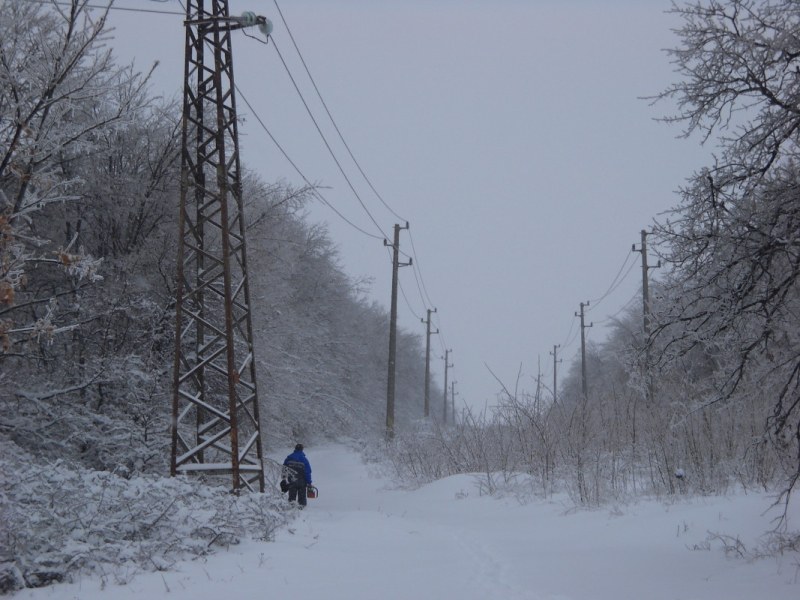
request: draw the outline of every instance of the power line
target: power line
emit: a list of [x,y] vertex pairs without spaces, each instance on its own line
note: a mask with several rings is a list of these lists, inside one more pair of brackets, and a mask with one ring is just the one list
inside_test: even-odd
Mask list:
[[594,322],[598,325],[601,325],[607,322],[614,320],[618,315],[624,311],[628,310],[631,304],[638,298],[639,294],[637,291],[622,307],[613,314],[599,321]]
[[361,228],[352,222],[339,212],[319,191],[315,185],[311,183],[308,179],[286,152],[267,127],[261,118],[236,84],[237,92],[243,100],[251,112],[273,143],[312,191],[312,192],[321,202],[327,206],[346,223],[361,233],[371,238],[379,240],[385,239],[385,237],[377,236]]
[[277,0],[273,0],[283,23],[304,68],[316,92],[319,99],[339,137],[353,162],[370,188],[383,205],[396,217],[402,221],[409,221],[396,213],[388,204],[377,190],[369,179],[351,150],[332,115],[311,73],[280,7]]
[[577,336],[577,331],[573,336],[573,331],[575,324],[575,318],[574,316],[571,322],[570,328],[565,339],[561,344],[561,348],[566,348],[571,345]]
[[[383,238],[371,234],[357,226],[345,217],[328,202],[309,181],[275,138],[239,88],[235,86],[238,92],[261,126],[278,149],[320,200],[329,207],[341,218],[347,223],[362,233],[375,239],[386,239],[385,233]],[[273,38],[273,44],[283,65],[317,130],[340,171],[359,202],[379,231],[383,232],[355,189],[324,135],[308,104],[302,94],[297,83]],[[415,268],[414,273],[423,306],[426,304],[425,297],[427,290],[423,293],[424,283],[420,281],[421,272]],[[418,314],[414,309],[401,283],[398,282],[401,293],[410,312],[416,319],[420,318]],[[412,241],[414,258],[418,261],[415,248]]]
[[[409,239],[411,244],[412,250],[413,255],[417,265],[417,269],[419,273],[420,281],[428,306],[436,306],[431,300],[430,296],[428,293],[421,270],[419,268],[419,262],[412,234],[409,229]],[[427,304],[426,303],[424,297],[423,299],[423,305]]]
[[440,344],[442,348],[443,353],[446,348],[450,348],[443,332],[443,329],[441,325],[440,317],[440,313],[436,313],[432,313],[437,315],[437,321],[436,326],[439,331],[440,335],[436,337],[438,337]]
[[[596,300],[591,300],[592,308],[596,309],[597,305],[617,289],[626,280],[636,263],[634,260],[621,277],[620,276],[626,266],[632,255],[626,252],[626,257],[612,281],[605,293]],[[567,348],[577,338],[577,331],[573,335],[573,331],[575,324],[575,318],[573,317],[569,331],[564,341],[561,345],[562,348]],[[627,301],[617,312],[597,323],[599,325],[613,319],[627,308],[636,296],[636,293],[632,299]]]
[[[133,12],[184,16],[186,15],[182,12],[160,10],[154,9],[135,8],[127,7],[122,7],[110,5],[83,4],[80,8],[88,8],[104,10],[111,10]],[[72,6],[71,2],[60,1],[56,0],[26,0],[26,1],[42,5]],[[153,1],[161,1],[159,0],[150,0]]]
[[409,228],[409,238],[411,242],[412,250],[412,256],[402,250],[400,254],[412,260],[412,266],[418,290],[423,307],[432,307],[436,305],[431,300],[426,288],[422,274],[421,269],[419,269],[419,261],[412,237],[411,231]]
[[401,282],[398,281],[398,285],[400,289],[402,295],[409,310],[413,316],[417,319],[422,319],[414,310],[411,305],[405,292]]
[[620,275],[632,256],[631,252],[626,252],[626,256],[624,261],[605,293],[601,297],[596,300],[590,300],[594,308],[614,291],[615,291],[627,277],[635,264],[635,260],[620,279]]
[[[325,111],[339,138],[359,172],[375,195],[386,208],[396,217],[401,220],[405,220],[392,209],[377,190],[357,160],[334,118],[306,62],[282,10],[277,1],[273,0],[280,17],[309,79]],[[411,239],[413,257],[415,261],[414,274],[417,286],[423,306],[433,305],[424,283],[421,271],[418,266],[419,262],[418,255]],[[419,318],[412,306],[401,284],[400,285],[401,292],[411,314]],[[279,50],[277,51],[288,73],[288,68]],[[404,252],[400,252],[406,257],[413,258]],[[300,94],[299,89],[292,77],[295,87]],[[310,113],[307,103],[303,100],[304,104]],[[314,122],[321,134],[320,127]],[[326,146],[332,152],[326,141]],[[337,166],[341,167],[337,160]],[[366,211],[366,206],[362,205]]]
[[[314,116],[280,50],[273,38],[273,45],[307,112],[330,154],[348,185],[369,217],[378,229],[383,233],[382,229],[368,209],[347,175],[322,131],[318,122]],[[321,94],[288,26],[276,0],[276,6],[308,76],[339,137],[359,171],[372,190],[390,212],[399,218],[401,218],[382,198],[366,175],[350,149]],[[420,282],[421,272],[415,268],[414,273],[423,306],[427,304],[424,296],[428,294],[426,290],[423,295],[424,283]],[[419,315],[413,308],[401,284],[399,284],[402,295],[407,306],[412,315],[418,319]],[[412,240],[413,255],[418,260]]]
[[290,79],[315,127],[337,167],[360,204],[374,225],[383,235],[383,239],[388,239],[387,235],[382,229],[362,200],[332,149],[305,99],[280,50],[273,39],[273,47],[277,53]]
[[[415,266],[416,264],[413,258],[398,249],[398,253],[403,255],[410,259],[409,263],[412,268],[416,282],[417,288],[420,294],[422,300],[423,308],[426,308],[425,300],[422,296],[422,293],[418,276],[418,272]],[[408,308],[410,313],[417,319],[421,319],[421,318],[414,309],[404,290],[402,284],[398,279],[398,284],[406,305]],[[387,245],[387,252],[391,255]],[[409,227],[408,231],[410,231]]]
[[422,302],[423,308],[427,308],[429,306],[426,302],[424,298],[420,279],[421,275],[417,268],[413,267],[413,272],[417,288]]

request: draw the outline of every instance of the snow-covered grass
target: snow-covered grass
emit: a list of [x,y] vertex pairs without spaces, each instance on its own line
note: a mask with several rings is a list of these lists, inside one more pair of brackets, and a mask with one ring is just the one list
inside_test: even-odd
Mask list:
[[[475,476],[455,475],[412,491],[396,489],[350,450],[333,445],[307,449],[321,495],[268,542],[247,540],[225,551],[176,564],[171,571],[141,573],[120,585],[96,575],[87,575],[72,583],[19,591],[12,598],[101,600],[123,598],[217,599],[224,597],[290,597],[358,600],[444,599],[613,600],[628,599],[785,600],[800,598],[800,554],[797,550],[763,556],[779,509],[770,509],[772,498],[769,494],[737,494],[728,496],[684,498],[668,503],[652,500],[594,510],[577,510],[566,496],[523,503],[511,497],[499,498],[480,495]],[[788,508],[788,527],[796,531],[800,522],[800,502],[794,500]]]

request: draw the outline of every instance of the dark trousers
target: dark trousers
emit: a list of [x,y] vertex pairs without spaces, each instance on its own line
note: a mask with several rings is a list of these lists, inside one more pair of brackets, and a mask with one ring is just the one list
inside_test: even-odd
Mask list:
[[307,488],[305,482],[291,482],[288,492],[288,498],[289,502],[298,502],[300,506],[307,506]]

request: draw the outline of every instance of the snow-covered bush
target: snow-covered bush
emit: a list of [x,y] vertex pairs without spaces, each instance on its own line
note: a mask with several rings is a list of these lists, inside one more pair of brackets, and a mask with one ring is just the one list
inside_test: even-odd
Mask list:
[[115,582],[126,582],[137,572],[169,569],[177,561],[205,555],[217,548],[235,544],[244,538],[271,540],[276,529],[287,521],[287,506],[276,493],[232,495],[226,488],[212,487],[193,479],[138,476],[127,479],[112,473],[80,469],[62,462],[48,464],[31,462],[30,457],[13,444],[0,439],[0,520],[3,524],[0,540],[0,594],[21,587],[35,587],[72,579],[81,573],[90,572]]
[[[509,493],[515,496],[525,495],[529,496],[542,485],[537,476],[530,476],[524,463],[515,460],[516,454],[511,451],[512,442],[509,429],[499,424],[484,413],[476,415],[467,410],[462,415],[460,422],[452,427],[443,427],[437,422],[418,421],[415,428],[401,431],[387,447],[387,460],[395,480],[401,485],[414,488],[455,474],[473,474],[477,477],[476,484],[482,493],[493,495]],[[524,481],[525,492],[520,489],[520,481]]]

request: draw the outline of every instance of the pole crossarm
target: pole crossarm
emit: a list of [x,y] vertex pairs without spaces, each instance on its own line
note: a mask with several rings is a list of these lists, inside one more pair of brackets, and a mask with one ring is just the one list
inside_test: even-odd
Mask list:
[[173,382],[171,474],[188,473],[228,477],[233,491],[243,488],[264,491],[264,475],[247,262],[231,37],[231,31],[247,26],[264,24],[266,19],[250,14],[230,18],[227,0],[188,0],[185,24],[186,31],[181,183],[176,303],[176,338]]

